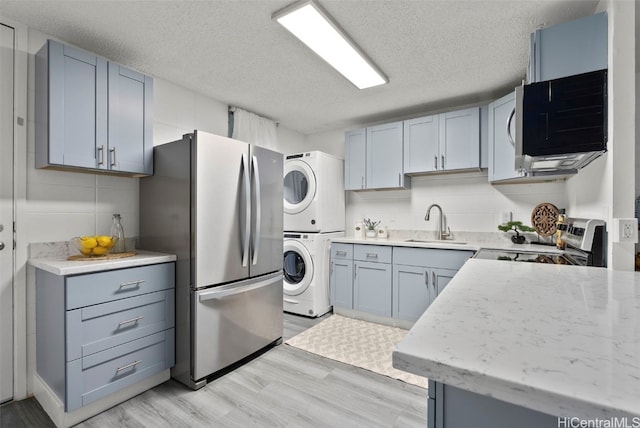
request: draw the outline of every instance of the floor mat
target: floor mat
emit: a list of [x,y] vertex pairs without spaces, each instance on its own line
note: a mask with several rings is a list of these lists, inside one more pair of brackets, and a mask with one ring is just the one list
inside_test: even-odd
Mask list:
[[397,343],[407,334],[408,330],[364,321],[338,315],[333,315],[325,320],[286,341],[288,345],[331,359],[362,368],[393,378],[422,387],[427,389],[427,379],[422,377],[392,368],[392,353]]

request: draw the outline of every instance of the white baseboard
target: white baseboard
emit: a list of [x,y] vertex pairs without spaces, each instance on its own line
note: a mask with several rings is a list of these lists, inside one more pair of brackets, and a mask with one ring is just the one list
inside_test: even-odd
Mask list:
[[64,404],[48,385],[44,382],[38,374],[34,372],[33,379],[33,394],[37,400],[58,428],[68,428],[94,416],[141,393],[158,385],[166,381],[170,378],[170,370],[168,369],[155,375],[145,379],[136,384],[91,403],[71,412],[64,412]]

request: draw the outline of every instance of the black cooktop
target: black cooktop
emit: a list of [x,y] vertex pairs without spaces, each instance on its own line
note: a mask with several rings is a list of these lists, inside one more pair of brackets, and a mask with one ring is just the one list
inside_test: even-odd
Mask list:
[[511,261],[520,262],[541,263],[554,264],[575,265],[579,263],[566,254],[546,252],[509,250],[487,249],[482,249],[475,254],[474,258],[481,259]]

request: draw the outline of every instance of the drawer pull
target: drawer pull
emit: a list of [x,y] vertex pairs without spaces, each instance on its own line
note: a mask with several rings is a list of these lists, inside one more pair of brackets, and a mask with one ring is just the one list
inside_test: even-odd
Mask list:
[[140,361],[142,360],[137,360],[124,366],[119,367],[116,369],[116,373],[118,373],[124,370],[134,367],[142,362]]
[[338,250],[336,251],[336,255],[340,255],[345,256],[347,255],[347,252],[346,251]]
[[144,318],[144,316],[138,316],[138,317],[123,321],[119,322],[119,326],[123,326],[123,325],[132,323],[136,323]]
[[123,283],[120,284],[119,288],[130,287],[132,286],[137,287],[141,284],[145,282],[145,280],[137,280],[135,281]]
[[366,253],[366,257],[371,258],[377,258],[378,256],[378,254],[374,253]]

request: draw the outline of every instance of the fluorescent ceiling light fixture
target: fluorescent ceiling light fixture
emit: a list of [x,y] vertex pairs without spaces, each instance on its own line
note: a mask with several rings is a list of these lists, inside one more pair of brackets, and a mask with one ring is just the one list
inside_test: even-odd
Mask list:
[[278,22],[327,62],[357,87],[363,89],[387,83],[387,79],[383,74],[367,57],[351,39],[343,32],[335,21],[317,4],[311,0],[304,0],[293,4],[273,14],[272,19]]

